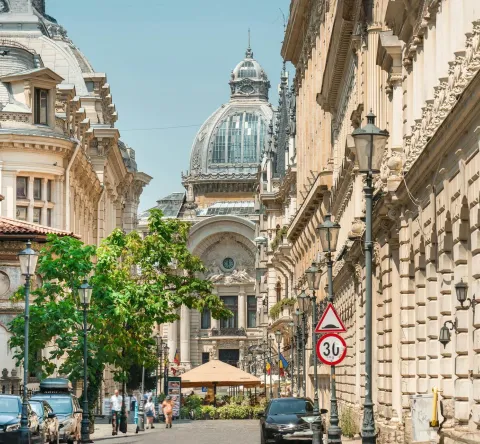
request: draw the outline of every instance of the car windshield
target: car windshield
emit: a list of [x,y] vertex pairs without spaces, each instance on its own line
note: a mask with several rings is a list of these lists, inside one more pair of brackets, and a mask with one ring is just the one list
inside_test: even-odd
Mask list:
[[10,414],[8,413],[19,414],[20,412],[20,404],[18,400],[14,398],[0,398],[0,414]]
[[43,407],[42,403],[38,402],[30,402],[31,407],[32,409],[40,418],[43,417]]
[[310,402],[303,399],[285,399],[278,402],[272,402],[269,408],[268,414],[271,415],[294,414],[301,414],[310,413],[314,410]]
[[48,399],[48,403],[49,403],[52,409],[55,414],[71,414],[73,411],[73,404],[71,398],[67,397],[53,397]]

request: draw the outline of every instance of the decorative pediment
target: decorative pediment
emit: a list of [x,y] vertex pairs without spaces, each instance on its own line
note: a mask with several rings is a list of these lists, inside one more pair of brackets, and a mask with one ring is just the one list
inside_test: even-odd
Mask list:
[[1,82],[18,82],[28,80],[33,81],[31,80],[39,81],[43,83],[47,83],[53,86],[61,83],[64,79],[49,68],[43,67],[21,72],[10,74],[0,77]]

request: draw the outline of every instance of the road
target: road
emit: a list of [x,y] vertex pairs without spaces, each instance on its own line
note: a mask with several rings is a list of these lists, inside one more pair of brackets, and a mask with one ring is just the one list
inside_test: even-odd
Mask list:
[[258,420],[206,420],[204,421],[195,421],[173,425],[172,429],[166,429],[163,424],[156,424],[154,430],[148,430],[137,435],[131,435],[118,438],[112,437],[108,439],[95,441],[95,442],[107,444],[151,444],[156,442],[160,443],[169,442],[177,444],[219,444],[223,443],[234,444],[260,444],[260,432]]

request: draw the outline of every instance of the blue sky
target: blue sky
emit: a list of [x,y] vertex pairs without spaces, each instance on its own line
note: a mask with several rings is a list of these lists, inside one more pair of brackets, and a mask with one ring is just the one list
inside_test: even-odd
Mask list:
[[247,44],[247,29],[251,28],[251,40],[255,58],[262,64],[272,84],[270,99],[275,106],[278,100],[277,90],[282,64],[280,53],[284,24],[282,13],[288,14],[290,0],[247,0],[237,1],[215,0],[186,0],[173,2],[164,0],[84,0],[77,2],[70,0],[47,0],[47,12],[66,28],[69,36],[88,58],[97,72],[106,72],[119,117],[117,124],[123,140],[135,149],[138,168],[154,177],[143,193],[139,209],[145,209],[154,205],[157,199],[175,191],[183,191],[180,172],[188,170],[190,149],[198,127],[157,130],[145,129],[178,126],[201,125],[214,110],[229,99],[229,73],[243,57]]

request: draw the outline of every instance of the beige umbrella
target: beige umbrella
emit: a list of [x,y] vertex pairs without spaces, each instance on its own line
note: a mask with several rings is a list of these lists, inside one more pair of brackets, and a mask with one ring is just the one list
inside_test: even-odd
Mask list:
[[211,387],[215,388],[222,386],[242,386],[246,388],[255,387],[262,385],[260,379],[242,370],[218,360],[212,360],[181,375],[182,388]]

